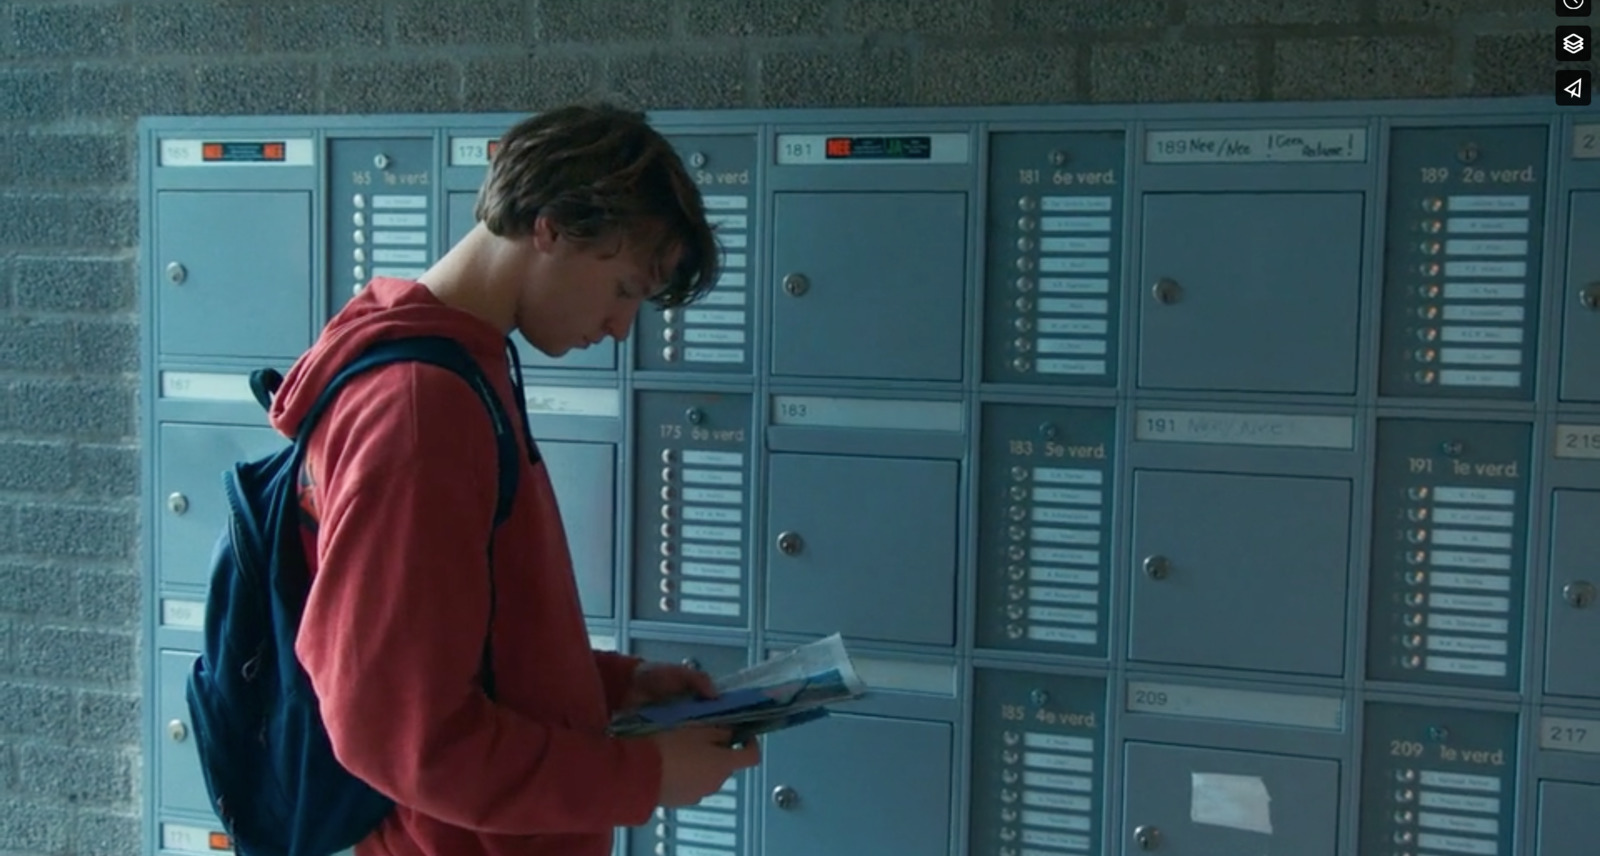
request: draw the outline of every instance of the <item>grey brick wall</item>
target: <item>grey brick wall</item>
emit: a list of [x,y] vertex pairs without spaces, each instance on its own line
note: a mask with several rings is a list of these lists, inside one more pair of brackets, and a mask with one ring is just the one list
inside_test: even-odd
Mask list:
[[139,849],[137,483],[134,120],[140,113],[212,113],[527,110],[599,93],[649,108],[1276,99],[1535,94],[1550,92],[1555,64],[1548,34],[1556,23],[1545,0],[855,0],[337,0],[293,2],[0,2],[0,854],[130,854]]

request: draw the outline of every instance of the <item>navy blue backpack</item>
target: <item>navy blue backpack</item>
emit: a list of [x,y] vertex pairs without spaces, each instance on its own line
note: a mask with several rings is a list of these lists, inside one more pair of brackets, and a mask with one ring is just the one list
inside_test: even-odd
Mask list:
[[[348,379],[376,366],[399,361],[423,361],[454,371],[473,387],[491,415],[499,454],[499,496],[493,524],[498,527],[510,513],[519,471],[518,447],[511,421],[478,364],[453,339],[420,337],[379,343],[344,368],[320,394],[299,429],[295,442],[268,456],[234,465],[223,477],[229,515],[214,551],[204,626],[203,649],[188,678],[186,696],[200,764],[211,801],[239,856],[326,856],[356,845],[393,810],[393,801],[344,769],[334,756],[311,684],[293,651],[309,588],[297,488],[307,440],[321,415]],[[250,375],[253,393],[265,408],[283,377],[266,368]],[[487,632],[482,662],[484,690],[493,697],[492,660]],[[486,548],[490,571],[490,622],[494,614],[492,538]],[[516,374],[512,385],[522,406],[520,364],[510,347]]]

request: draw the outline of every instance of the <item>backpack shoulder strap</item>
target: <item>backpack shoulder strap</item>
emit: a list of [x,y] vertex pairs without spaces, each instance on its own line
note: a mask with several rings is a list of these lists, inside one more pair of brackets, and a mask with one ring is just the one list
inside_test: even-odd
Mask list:
[[[518,444],[512,422],[492,385],[478,364],[459,343],[446,337],[412,337],[381,342],[371,347],[344,367],[322,390],[302,421],[296,436],[293,466],[298,468],[305,453],[306,443],[318,421],[344,385],[355,376],[378,366],[405,361],[423,362],[453,371],[469,383],[487,409],[495,435],[498,461],[498,495],[493,524],[496,529],[508,518],[514,500],[520,468]],[[490,599],[489,619],[482,654],[482,680],[485,691],[492,699],[495,695],[491,643],[496,606],[493,542],[492,535],[487,546]],[[275,370],[266,369],[252,374],[251,388],[265,407],[283,379]],[[512,384],[521,402],[521,372]]]
[[[321,392],[302,421],[296,439],[296,447],[301,447],[343,386],[352,378],[370,369],[396,362],[412,361],[428,363],[450,370],[461,376],[474,390],[488,411],[496,440],[499,469],[498,498],[493,522],[497,527],[507,519],[514,500],[518,479],[518,443],[511,419],[479,365],[460,344],[446,337],[414,337],[380,342],[367,350],[341,370]],[[514,384],[519,393],[521,385]]]

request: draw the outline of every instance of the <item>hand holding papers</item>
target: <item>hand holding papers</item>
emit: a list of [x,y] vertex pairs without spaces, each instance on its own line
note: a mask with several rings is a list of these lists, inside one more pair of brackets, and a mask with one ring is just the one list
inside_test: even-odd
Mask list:
[[868,689],[856,673],[839,634],[834,634],[762,663],[715,680],[719,696],[711,699],[685,698],[655,705],[619,715],[611,724],[611,733],[618,736],[644,736],[688,724],[709,725],[732,728],[736,745],[756,735],[784,729],[826,716],[828,704],[860,698]]

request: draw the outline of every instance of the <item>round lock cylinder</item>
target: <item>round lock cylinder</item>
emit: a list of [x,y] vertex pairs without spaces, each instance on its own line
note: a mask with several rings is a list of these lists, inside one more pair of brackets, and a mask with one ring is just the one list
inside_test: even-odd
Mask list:
[[1152,295],[1160,304],[1171,305],[1179,302],[1182,296],[1182,288],[1176,280],[1163,277],[1155,282],[1151,289]]
[[803,550],[803,542],[800,535],[794,532],[783,532],[778,537],[777,542],[777,546],[781,553],[791,556],[797,555]]
[[1577,581],[1565,585],[1562,592],[1564,601],[1572,607],[1579,609],[1586,609],[1595,603],[1597,592],[1596,586],[1586,581]]
[[1581,305],[1588,309],[1593,310],[1600,308],[1600,282],[1595,282],[1587,285],[1580,290],[1578,296]]

